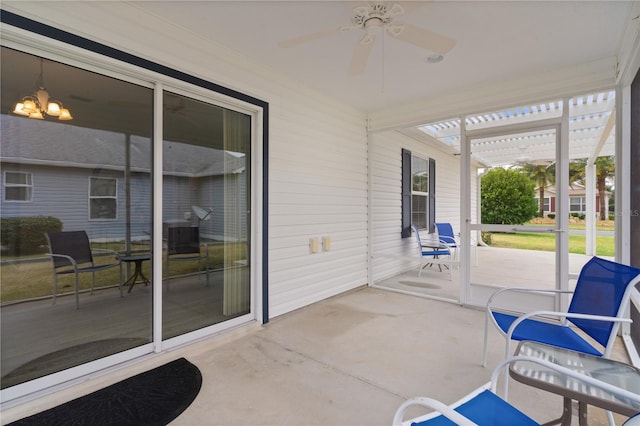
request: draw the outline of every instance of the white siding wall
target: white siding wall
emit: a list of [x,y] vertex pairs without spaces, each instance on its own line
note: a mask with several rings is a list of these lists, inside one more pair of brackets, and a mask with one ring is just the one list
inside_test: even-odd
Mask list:
[[[417,263],[412,263],[410,257],[419,258],[418,250],[414,237],[401,239],[401,148],[409,149],[415,155],[424,158],[433,158],[436,162],[436,222],[451,222],[456,233],[460,231],[460,172],[459,157],[440,149],[436,141],[430,142],[419,141],[396,132],[391,131],[371,135],[370,140],[370,148],[372,175],[372,231],[373,281],[376,282],[406,271],[411,268],[417,267]],[[475,197],[472,206],[472,213],[476,214]],[[393,256],[407,256],[407,260],[398,259]],[[472,182],[472,194],[476,189],[476,183]]]
[[[269,207],[269,314],[273,317],[364,284],[367,280],[367,144],[365,114],[339,103],[232,52],[203,41],[186,30],[170,26],[128,4],[112,2],[16,2],[5,6],[8,10],[219,84],[266,101],[270,104]],[[309,237],[332,237],[331,251],[309,254]]]

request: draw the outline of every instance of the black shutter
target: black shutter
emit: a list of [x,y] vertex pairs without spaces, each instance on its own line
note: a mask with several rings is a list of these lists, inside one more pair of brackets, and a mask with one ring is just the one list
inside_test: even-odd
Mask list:
[[429,188],[428,189],[429,193],[428,198],[428,217],[429,223],[428,225],[430,234],[431,233],[435,232],[436,212],[436,169],[435,160],[429,157],[428,166],[428,171],[429,177],[428,184]]
[[412,201],[412,173],[411,166],[412,162],[411,151],[402,148],[402,171],[401,194],[401,234],[402,238],[406,238],[411,237],[411,227],[412,219],[411,215],[412,207],[411,205]]

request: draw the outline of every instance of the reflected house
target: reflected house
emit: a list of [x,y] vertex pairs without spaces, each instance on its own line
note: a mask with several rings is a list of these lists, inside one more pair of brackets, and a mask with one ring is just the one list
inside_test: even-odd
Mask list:
[[[131,223],[130,241],[146,241],[150,239],[149,219],[151,212],[150,185],[151,159],[148,153],[149,139],[110,131],[83,128],[55,122],[40,122],[7,115],[1,115],[4,139],[0,141],[0,166],[4,173],[14,173],[26,176],[31,185],[29,200],[9,200],[3,195],[0,208],[2,217],[52,216],[62,220],[63,230],[86,230],[92,241],[125,241],[125,223]],[[227,201],[232,194],[239,209],[246,210],[246,195],[244,191],[246,179],[245,158],[243,154],[219,150],[213,150],[200,146],[168,141],[162,146],[165,166],[164,179],[164,197],[171,202],[165,204],[163,216],[167,225],[177,224],[201,227],[201,237],[205,239],[242,241],[246,239],[246,225],[237,223],[235,235],[225,234],[223,216],[216,213],[216,200],[224,199],[225,184],[239,190],[227,192]],[[212,215],[202,222],[194,212],[193,205],[205,207]],[[129,213],[127,213],[127,197],[131,200]],[[130,177],[128,186],[126,182],[127,169]],[[127,166],[127,148],[130,152]],[[105,163],[98,164],[99,159]]]

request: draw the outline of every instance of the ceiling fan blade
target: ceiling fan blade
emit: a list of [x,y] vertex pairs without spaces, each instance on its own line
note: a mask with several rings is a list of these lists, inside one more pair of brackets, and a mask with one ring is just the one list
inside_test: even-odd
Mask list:
[[[414,25],[405,23],[399,24],[394,26],[388,32],[391,36],[435,53],[444,54],[448,53],[456,44],[456,40]],[[398,27],[402,27],[401,30],[397,31]]]
[[331,36],[339,33],[345,30],[341,27],[336,27],[296,37],[285,40],[278,43],[278,46],[282,48],[288,48],[296,46],[304,43],[323,38]]
[[424,0],[416,1],[412,0],[410,1],[400,1],[396,2],[404,9],[404,14],[409,14],[427,5],[433,1],[434,0]]
[[369,42],[365,43],[358,41],[356,48],[353,55],[349,69],[349,75],[354,76],[363,74],[367,64],[373,45],[373,38]]

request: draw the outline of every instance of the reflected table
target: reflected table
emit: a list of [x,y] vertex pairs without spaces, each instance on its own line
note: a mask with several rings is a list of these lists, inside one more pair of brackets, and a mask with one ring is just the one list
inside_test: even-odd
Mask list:
[[[562,417],[546,424],[554,424],[571,425],[572,412],[571,405],[572,400],[578,401],[579,425],[587,425],[587,406],[590,405],[631,417],[640,411],[640,404],[633,401],[615,396],[608,392],[575,379],[569,378],[538,364],[525,361],[515,361],[510,365],[509,370],[511,377],[522,383],[563,396],[564,402]],[[630,365],[616,361],[535,342],[527,341],[521,341],[516,350],[515,355],[539,358],[576,371],[580,373],[634,393],[640,393],[640,370]]]
[[133,287],[137,283],[144,283],[145,286],[150,284],[149,280],[142,271],[142,265],[143,261],[150,260],[150,253],[144,253],[142,254],[122,254],[118,255],[119,260],[123,262],[129,263],[133,262],[135,266],[134,267],[134,271],[132,274],[122,286],[126,286],[129,285],[128,293],[130,293]]

